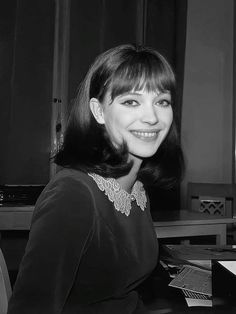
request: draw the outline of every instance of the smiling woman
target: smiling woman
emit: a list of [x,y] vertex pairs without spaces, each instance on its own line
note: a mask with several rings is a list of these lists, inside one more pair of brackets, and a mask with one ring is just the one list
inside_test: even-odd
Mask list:
[[[166,185],[170,186],[178,182],[183,170],[183,159],[176,127],[177,109],[174,103],[175,93],[175,76],[168,62],[156,50],[146,47],[127,45],[122,45],[107,51],[98,57],[90,68],[78,92],[69,120],[65,136],[64,146],[55,159],[56,163],[62,166],[72,166],[83,171],[94,172],[95,167],[97,173],[103,176],[117,178],[126,174],[131,168],[131,163],[127,163],[130,155],[127,149],[127,138],[118,132],[119,137],[117,145],[112,144],[114,134],[110,133],[116,126],[109,119],[117,120],[122,113],[122,123],[136,119],[136,123],[128,128],[130,138],[135,146],[137,142],[131,131],[141,131],[145,133],[152,128],[158,136],[157,145],[153,147],[153,154],[142,160],[138,175],[146,183],[153,183],[159,186]],[[168,120],[168,116],[171,121],[169,126],[163,126],[163,118]],[[160,118],[159,124],[155,121]],[[141,121],[137,114],[141,115]],[[171,111],[174,117],[171,118]]]
[[70,115],[64,139],[63,147],[55,157],[55,162],[63,167],[45,188],[36,203],[29,240],[9,305],[9,314],[48,313],[78,313],[115,314],[148,313],[139,294],[139,286],[158,266],[158,245],[151,218],[149,200],[145,189],[148,184],[167,186],[176,184],[181,177],[183,166],[183,158],[176,130],[176,110],[173,102],[175,85],[174,75],[167,61],[156,51],[150,48],[130,45],[123,45],[104,52],[96,59],[80,87]]
[[140,91],[131,91],[116,97],[112,101],[109,91],[102,104],[97,99],[93,98],[90,101],[90,108],[95,118],[99,124],[104,124],[109,137],[115,147],[119,147],[124,142],[126,143],[128,150],[130,160],[138,162],[141,164],[143,158],[145,158],[153,156],[167,135],[171,126],[173,118],[173,114],[171,104],[171,93],[149,92],[144,89]]

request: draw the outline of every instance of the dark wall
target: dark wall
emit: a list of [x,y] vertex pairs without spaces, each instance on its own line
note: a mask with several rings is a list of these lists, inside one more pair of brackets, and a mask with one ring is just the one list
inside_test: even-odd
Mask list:
[[0,141],[1,145],[0,164],[0,184],[43,184],[48,182],[49,174],[50,132],[52,87],[53,54],[54,38],[54,0],[33,0],[35,1],[26,0],[14,1],[1,1],[0,4],[0,69],[0,92],[1,102],[0,106],[1,110],[0,121]]
[[178,105],[181,110],[184,61],[185,53],[187,4],[187,0],[121,0],[117,1],[103,0],[91,0],[83,1],[71,0],[70,32],[69,87],[69,99],[73,99],[79,82],[82,80],[87,71],[90,64],[98,54],[110,48],[120,44],[131,43],[144,44],[155,48],[166,57],[174,68],[178,79],[179,96],[178,97]]
[[12,97],[11,92],[11,83],[13,71],[14,49],[15,26],[16,22],[16,8],[17,0],[11,1],[1,1],[0,4],[0,100],[1,98],[0,107],[0,163],[0,181],[4,182],[6,178],[6,172],[7,146],[8,136],[10,128],[11,106],[11,101]]
[[79,83],[80,83],[94,59],[98,54],[114,46],[131,42],[133,43],[138,42],[139,30],[142,25],[137,27],[140,21],[141,8],[140,8],[142,1],[138,0],[122,0],[116,1],[102,0],[91,0],[83,1],[71,0],[70,21],[70,37],[69,80],[69,100],[73,99]]

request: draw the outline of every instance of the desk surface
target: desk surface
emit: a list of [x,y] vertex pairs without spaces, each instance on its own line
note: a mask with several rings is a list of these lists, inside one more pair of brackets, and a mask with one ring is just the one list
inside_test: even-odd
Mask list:
[[236,247],[231,245],[176,245],[170,244],[168,245],[162,245],[160,248],[160,252],[161,258],[168,259],[166,258],[171,258],[174,260],[236,260]]
[[235,218],[225,217],[218,215],[210,215],[210,214],[191,211],[185,210],[181,210],[179,211],[153,211],[152,213],[152,217],[154,222],[154,226],[175,225],[187,225],[185,224],[191,225],[208,224],[206,225],[213,224],[219,224],[236,223],[236,219]]
[[[213,307],[188,307],[182,293],[179,289],[168,287],[168,284],[164,284],[159,281],[156,281],[156,286],[160,286],[161,283],[164,289],[156,291],[155,297],[148,305],[151,314],[171,313],[180,314],[203,314],[212,313],[216,314],[221,313],[221,314],[230,313],[236,313],[236,303],[231,305],[227,304],[217,304],[213,295]],[[186,264],[186,260],[192,259],[196,260],[198,259],[200,260],[205,258],[209,259],[216,259],[216,257],[212,251],[210,255],[207,250],[204,253],[204,250],[210,248],[214,249],[217,255],[220,249],[229,249],[230,246],[202,246],[177,246],[179,245],[165,246],[165,245],[161,247],[161,254],[160,259],[169,261],[172,264]],[[221,252],[220,259],[225,259],[229,257],[228,252]],[[232,260],[232,254],[231,257]]]
[[30,205],[26,206],[26,205],[22,206],[0,206],[0,212],[33,212],[34,208],[34,206]]

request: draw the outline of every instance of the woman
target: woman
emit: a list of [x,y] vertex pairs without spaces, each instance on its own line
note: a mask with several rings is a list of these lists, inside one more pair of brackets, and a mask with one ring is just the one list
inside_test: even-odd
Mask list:
[[158,244],[152,224],[148,199],[144,187],[149,184],[168,186],[177,183],[181,175],[183,162],[181,150],[178,143],[175,121],[175,108],[173,104],[175,81],[173,71],[165,59],[153,49],[128,45],[123,45],[106,51],[98,57],[89,70],[80,88],[70,115],[64,141],[63,147],[55,157],[55,162],[63,167],[46,187],[37,201],[33,217],[29,240],[9,306],[9,314],[45,313],[107,313],[112,314],[147,313],[137,291],[138,286],[151,274],[158,262]]

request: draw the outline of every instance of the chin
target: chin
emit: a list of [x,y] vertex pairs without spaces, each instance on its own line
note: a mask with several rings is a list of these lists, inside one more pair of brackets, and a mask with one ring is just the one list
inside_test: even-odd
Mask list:
[[160,143],[159,143],[155,145],[141,145],[140,147],[136,146],[134,147],[130,147],[130,153],[135,156],[139,158],[148,158],[152,157],[156,153],[160,146]]
[[140,151],[134,150],[135,151],[131,151],[130,154],[132,156],[139,159],[144,159],[152,157],[157,151],[158,150],[146,151],[148,150],[144,151]]

